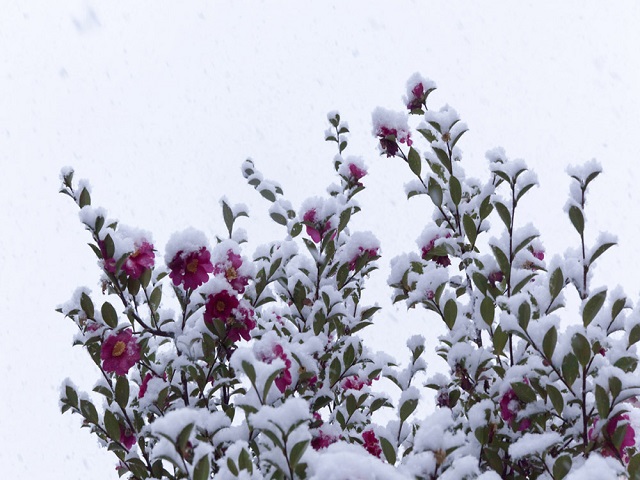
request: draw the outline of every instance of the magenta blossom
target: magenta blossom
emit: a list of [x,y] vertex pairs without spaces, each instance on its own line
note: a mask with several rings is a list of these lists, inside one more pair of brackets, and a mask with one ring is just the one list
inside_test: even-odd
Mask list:
[[213,295],[209,295],[205,307],[204,318],[207,323],[212,323],[214,318],[225,320],[231,316],[234,309],[238,308],[239,300],[235,295],[230,295],[227,290],[224,290]]
[[359,247],[359,251],[357,255],[350,261],[349,266],[349,270],[352,271],[356,269],[356,264],[359,258],[366,254],[369,259],[374,258],[378,256],[378,248],[372,248],[364,249],[363,247]]
[[[430,240],[428,244],[421,248],[422,258],[426,261],[431,251],[434,247],[435,241],[441,237],[437,236]],[[437,264],[443,267],[449,266],[452,263],[447,255],[443,255],[441,256],[432,256],[431,259],[433,261]],[[448,233],[445,238],[449,238],[450,234]]]
[[364,442],[364,448],[372,455],[380,458],[382,452],[379,440],[376,436],[373,430],[368,430],[362,433],[362,437]]
[[388,157],[392,157],[397,155],[399,148],[398,142],[407,144],[407,146],[411,146],[413,142],[410,135],[410,132],[400,132],[400,135],[397,129],[381,126],[377,129],[376,135],[380,140],[380,145],[382,152]]
[[279,358],[285,363],[285,369],[279,373],[275,380],[276,387],[283,393],[292,383],[292,378],[290,370],[291,368],[291,361],[284,351],[281,345],[275,344],[270,354],[262,356],[262,361],[271,364],[274,359]]
[[350,175],[353,180],[357,183],[358,183],[360,179],[364,177],[367,173],[367,171],[357,166],[356,164],[350,163],[348,166]]
[[[504,421],[509,423],[513,428],[518,412],[524,408],[524,404],[520,400],[513,389],[509,389],[500,400],[500,412]],[[523,431],[529,428],[531,424],[530,419],[526,418],[519,423],[518,431]]]
[[194,289],[207,282],[209,275],[213,270],[213,266],[210,260],[210,253],[205,247],[201,247],[199,250],[190,252],[178,251],[174,257],[168,265],[171,271],[169,275],[175,286],[182,284],[185,289]]
[[502,271],[494,271],[489,274],[488,279],[492,286],[495,286],[495,283],[501,283],[503,279],[503,275]]
[[350,376],[346,378],[342,381],[341,385],[344,390],[348,390],[350,389],[359,391],[365,386],[369,386],[373,383],[371,379],[361,379],[359,376],[355,375],[354,376]]
[[318,435],[313,437],[311,441],[311,445],[314,450],[320,450],[326,448],[330,445],[334,443],[338,440],[337,437],[327,434],[321,430],[319,430]]
[[119,441],[128,451],[132,448],[136,441],[135,434],[131,430],[120,425],[120,437]]
[[238,274],[238,271],[243,264],[241,256],[233,252],[230,248],[227,252],[227,261],[216,263],[212,272],[216,275],[223,274],[233,289],[239,293],[243,293],[247,284],[249,279]]
[[98,244],[103,260],[103,269],[109,273],[116,273],[116,261],[113,257],[109,257],[107,253],[105,241],[99,239]]
[[305,213],[303,217],[303,221],[313,224],[314,225],[306,225],[306,231],[307,233],[315,243],[319,243],[324,235],[326,233],[331,229],[331,225],[330,221],[322,222],[317,219],[317,214],[315,209],[311,209]]
[[126,329],[116,334],[109,336],[103,343],[101,349],[101,358],[103,361],[103,369],[107,372],[114,372],[118,375],[126,375],[131,367],[140,360],[140,348],[130,329]]
[[139,248],[129,255],[122,267],[123,271],[132,278],[138,279],[146,269],[153,269],[155,256],[153,249],[153,245],[145,241],[143,241]]
[[228,317],[226,322],[227,330],[227,338],[232,342],[238,342],[242,338],[248,342],[251,338],[250,332],[257,326],[253,316],[254,314],[253,310],[242,307],[239,307],[235,316]]
[[[626,450],[631,447],[635,446],[635,431],[629,423],[629,416],[625,414],[619,414],[612,418],[608,421],[604,430],[606,431],[605,442],[600,452],[604,456],[616,457],[622,459],[625,463],[629,463],[629,456]],[[625,427],[625,433],[619,448],[615,446],[612,439],[620,424]],[[589,441],[596,440],[593,427],[588,431]],[[597,423],[598,418],[594,419]]]
[[411,91],[411,96],[408,101],[406,105],[409,111],[417,110],[421,109],[425,100],[426,96],[424,91],[424,87],[422,83],[417,83]]

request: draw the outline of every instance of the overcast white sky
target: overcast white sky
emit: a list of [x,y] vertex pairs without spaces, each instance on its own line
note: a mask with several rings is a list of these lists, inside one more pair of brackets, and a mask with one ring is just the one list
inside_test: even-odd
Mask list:
[[[430,98],[433,107],[451,103],[471,129],[460,143],[468,173],[485,178],[485,150],[502,145],[511,157],[523,157],[538,174],[542,186],[528,195],[527,216],[540,227],[548,253],[560,253],[576,239],[562,211],[569,183],[564,168],[597,157],[606,172],[592,188],[589,236],[603,229],[619,234],[620,246],[601,262],[596,284],[622,284],[634,300],[638,295],[638,192],[636,170],[640,149],[640,4],[636,2],[539,1],[533,2],[486,1],[222,2],[104,2],[80,0],[18,2],[6,0],[0,14],[0,460],[3,477],[15,479],[116,479],[114,456],[100,449],[93,437],[79,427],[79,418],[58,414],[58,388],[65,376],[90,390],[96,375],[83,351],[70,348],[74,326],[53,311],[81,284],[97,290],[97,267],[72,203],[57,193],[59,168],[70,164],[93,184],[93,200],[123,222],[151,230],[160,251],[173,231],[192,225],[212,236],[223,228],[217,200],[222,196],[249,204],[254,220],[246,224],[253,246],[283,233],[265,217],[267,205],[244,183],[238,166],[250,155],[266,176],[278,180],[295,206],[309,195],[321,194],[331,181],[333,148],[323,141],[327,110],[339,109],[353,131],[349,153],[364,156],[370,172],[357,227],[374,230],[381,240],[385,267],[391,257],[414,247],[414,240],[432,214],[425,203],[405,201],[402,185],[410,177],[397,161],[377,156],[369,115],[376,106],[401,109],[406,79],[416,70],[436,81],[440,89]],[[424,313],[390,308],[368,334],[374,348],[399,347],[412,334],[438,331]],[[386,301],[385,268],[372,279],[372,300]]]

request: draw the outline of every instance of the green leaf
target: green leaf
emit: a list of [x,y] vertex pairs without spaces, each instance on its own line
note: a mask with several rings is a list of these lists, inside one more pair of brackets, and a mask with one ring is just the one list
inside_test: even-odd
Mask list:
[[80,410],[82,414],[90,423],[98,425],[98,415],[95,407],[91,401],[87,400],[80,400]]
[[517,245],[513,252],[514,256],[515,255],[521,250],[531,243],[532,240],[539,237],[539,235],[533,235],[526,238],[521,242]]
[[590,298],[586,303],[583,309],[582,315],[583,319],[583,324],[586,328],[590,324],[600,310],[604,303],[606,296],[607,291],[603,290]]
[[379,439],[380,441],[382,451],[387,462],[391,465],[395,465],[397,458],[396,454],[395,449],[391,443],[386,438],[381,436]]
[[65,389],[66,401],[75,407],[77,407],[78,403],[78,397],[76,391],[69,385],[67,385]]
[[568,473],[571,469],[572,465],[572,460],[570,455],[563,455],[558,457],[555,462],[553,466],[553,476],[554,480],[562,480]]
[[557,329],[554,325],[548,330],[543,339],[542,347],[544,355],[548,360],[550,362],[556,347],[557,341]]
[[640,341],[640,324],[636,324],[631,330],[629,334],[629,339],[628,343],[629,347]]
[[305,440],[295,444],[292,448],[289,457],[290,464],[295,468],[298,463],[302,457],[302,456],[306,450],[310,440]]
[[494,245],[490,245],[501,271],[508,277],[508,272],[510,272],[510,266],[509,261],[505,253],[498,247]]
[[457,317],[457,305],[454,299],[450,299],[446,302],[443,313],[444,320],[450,330],[452,330],[456,321]]
[[530,282],[536,275],[536,273],[531,273],[525,277],[512,288],[512,295],[514,295],[520,292],[524,287],[525,286],[530,283]]
[[478,427],[474,430],[474,434],[476,438],[481,445],[485,445],[488,443],[489,435],[489,430],[488,426],[484,425],[485,426]]
[[152,310],[157,311],[158,308],[160,304],[162,297],[162,287],[163,286],[159,285],[155,287],[150,296],[150,302],[152,309]]
[[352,212],[352,208],[347,208],[340,213],[340,217],[338,229],[340,231],[344,230],[348,224],[350,220]]
[[355,350],[352,344],[348,345],[345,351],[343,358],[343,363],[345,367],[345,368],[349,368],[353,365],[355,358]]
[[101,308],[102,317],[106,324],[112,328],[116,328],[118,323],[118,317],[114,307],[108,302],[104,302]]
[[590,258],[588,264],[590,265],[600,256],[607,250],[617,244],[614,242],[610,243],[607,243],[603,244],[597,248]]
[[520,306],[518,310],[518,323],[523,330],[526,331],[531,317],[531,308],[528,301],[524,301]]
[[508,340],[509,336],[502,328],[498,326],[494,332],[493,339],[493,344],[495,355],[501,355]]
[[608,381],[609,389],[609,390],[613,398],[617,397],[620,393],[622,389],[622,384],[621,380],[617,377],[615,377],[611,376]]
[[250,472],[251,473],[253,473],[253,464],[251,460],[251,458],[248,452],[243,448],[240,453],[238,457],[238,465],[241,470],[246,470]]
[[451,196],[453,203],[457,206],[459,205],[462,197],[462,190],[460,182],[455,176],[451,176],[449,180],[449,188]]
[[105,410],[104,417],[104,421],[105,429],[110,438],[116,441],[120,441],[120,426],[119,422],[113,413],[109,410]]
[[403,403],[400,407],[399,411],[400,421],[405,422],[410,415],[414,412],[418,404],[418,399],[409,399]]
[[564,286],[564,280],[563,273],[561,268],[556,268],[552,273],[549,278],[549,291],[552,299],[554,299],[559,295],[561,291]]
[[469,214],[465,214],[463,217],[463,224],[465,232],[468,238],[471,245],[474,246],[477,238],[477,228],[475,222]]
[[488,281],[487,278],[478,272],[473,272],[472,277],[474,283],[480,292],[484,295],[486,295],[488,285]]
[[189,440],[192,431],[194,427],[194,423],[192,423],[185,426],[181,431],[177,438],[176,445],[180,452],[184,452],[186,446]]
[[579,366],[578,361],[575,355],[569,352],[563,359],[562,367],[562,371],[563,377],[566,382],[569,386],[573,385],[573,384],[578,376],[578,372]]
[[408,163],[411,170],[416,176],[420,177],[421,173],[421,159],[419,153],[412,147],[410,147],[408,155]]
[[442,189],[440,185],[434,178],[430,178],[428,182],[428,187],[427,192],[433,203],[436,207],[440,207],[442,204],[443,195],[442,193]]
[[225,201],[222,201],[223,219],[228,231],[230,237],[232,236],[232,232],[234,220],[233,212],[229,206]]
[[207,455],[203,455],[196,465],[194,469],[193,480],[208,480],[210,477],[210,468],[209,459]]
[[610,411],[610,407],[609,396],[605,389],[599,385],[595,385],[595,395],[596,405],[598,412],[599,418],[607,418]]
[[288,222],[286,218],[282,215],[281,214],[276,212],[272,212],[271,214],[270,212],[270,217],[277,223],[281,225],[286,226]]
[[91,299],[87,294],[83,292],[81,296],[80,303],[80,305],[83,311],[84,311],[88,318],[93,319],[94,317],[94,307],[93,303]]
[[547,394],[553,406],[556,413],[561,415],[564,407],[564,401],[562,393],[554,386],[551,384],[547,384],[546,388]]
[[584,368],[589,362],[591,358],[591,351],[590,344],[586,337],[580,333],[576,333],[572,338],[571,343],[573,351],[577,359]]
[[627,471],[629,475],[629,480],[640,480],[640,453],[635,453],[631,458],[627,466]]
[[482,301],[480,306],[480,310],[481,316],[485,323],[490,326],[493,322],[495,317],[495,305],[492,299],[488,297],[484,297]]
[[437,158],[438,158],[447,171],[451,173],[452,169],[451,161],[447,153],[442,149],[441,148],[432,146],[432,150],[436,153]]
[[234,461],[230,458],[227,458],[227,467],[230,472],[236,477],[240,474],[239,473],[237,466],[236,466]]
[[501,219],[505,225],[507,229],[511,229],[511,215],[507,207],[502,203],[498,201],[494,201],[494,205]]
[[272,202],[275,202],[276,198],[274,193],[270,189],[266,188],[265,189],[259,190],[259,193],[266,199]]
[[535,392],[531,386],[523,382],[515,382],[511,384],[511,386],[515,392],[519,400],[526,403],[530,403],[536,401],[537,397]]
[[128,403],[129,399],[129,382],[126,376],[117,376],[115,391],[115,399],[118,405],[123,409],[125,409]]
[[483,220],[489,216],[493,210],[493,206],[491,202],[491,196],[489,195],[483,199],[481,203],[479,211],[480,217]]
[[246,374],[252,384],[255,384],[256,380],[256,372],[254,367],[250,362],[246,361],[242,361],[241,363],[245,374]]
[[82,208],[86,206],[91,204],[91,198],[89,193],[87,189],[83,188],[79,198],[79,207]]
[[569,217],[571,222],[576,230],[582,236],[584,232],[584,219],[583,214],[580,208],[576,206],[572,206],[569,210]]
[[611,315],[612,321],[615,320],[620,313],[622,311],[626,304],[626,298],[620,298],[614,302],[612,307],[611,310]]
[[516,196],[516,202],[518,202],[524,195],[528,191],[534,186],[537,184],[533,183],[530,183],[532,184],[528,184],[522,187]]
[[113,240],[110,234],[107,234],[104,239],[104,250],[105,248],[106,258],[108,259],[113,257],[115,253],[115,248]]
[[613,365],[621,369],[626,373],[632,372],[636,370],[638,362],[637,358],[626,356],[627,357],[622,357],[615,362]]
[[424,137],[430,143],[435,142],[437,139],[435,135],[428,129],[417,129],[419,133],[421,133]]

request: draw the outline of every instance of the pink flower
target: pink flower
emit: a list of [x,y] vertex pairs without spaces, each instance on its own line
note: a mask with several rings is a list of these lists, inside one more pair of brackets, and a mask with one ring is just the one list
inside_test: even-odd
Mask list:
[[417,83],[411,91],[411,96],[408,101],[406,106],[410,111],[417,110],[421,109],[423,105],[426,95],[425,97],[424,87],[422,83]]
[[413,143],[410,132],[400,132],[399,134],[397,128],[391,128],[384,126],[380,126],[377,131],[376,134],[380,140],[380,145],[382,152],[388,157],[392,157],[397,155],[399,148],[398,141],[401,143],[406,143],[409,147]]
[[[513,389],[509,389],[500,400],[500,412],[503,419],[513,427],[518,413],[524,406]],[[523,431],[529,428],[531,424],[530,419],[526,418],[519,423],[518,431]]]
[[126,329],[114,335],[109,336],[103,343],[101,349],[101,358],[103,361],[103,369],[107,372],[114,372],[118,375],[126,375],[131,367],[140,359],[140,348],[130,329]]
[[334,443],[339,439],[331,435],[326,434],[320,429],[317,436],[313,437],[311,441],[311,445],[314,450],[320,450],[326,448],[330,445]]
[[234,290],[239,293],[243,293],[247,284],[249,279],[247,277],[239,276],[238,270],[242,265],[242,258],[233,252],[230,248],[227,253],[227,261],[217,263],[214,267],[213,272],[215,275],[224,274],[226,279]]
[[355,375],[346,378],[342,381],[341,385],[344,390],[348,390],[350,389],[360,391],[365,385],[369,387],[372,383],[372,379],[361,379],[359,376]]
[[99,240],[98,243],[99,248],[102,255],[103,261],[103,269],[109,273],[116,273],[116,261],[113,257],[109,257],[107,253],[105,242],[103,240]]
[[364,448],[372,455],[380,458],[382,451],[380,445],[380,443],[373,430],[368,430],[363,432],[362,436],[364,443]]
[[491,273],[490,273],[488,277],[488,281],[493,285],[491,286],[495,286],[495,283],[501,283],[503,279],[503,275],[502,271],[495,271]]
[[149,380],[150,381],[153,377],[152,373],[147,373],[144,378],[140,386],[138,397],[139,399],[143,397],[145,394],[148,387]]
[[207,323],[212,323],[214,318],[225,320],[231,316],[234,309],[236,309],[239,305],[239,301],[237,297],[229,294],[228,290],[224,290],[213,295],[209,295],[205,307],[204,318]]
[[[629,417],[625,414],[619,414],[608,421],[604,430],[606,431],[605,439],[605,443],[601,450],[601,455],[621,458],[625,463],[629,463],[629,456],[625,449],[635,446],[635,431],[629,423]],[[621,422],[625,427],[625,433],[619,448],[615,446],[612,440],[616,430]],[[592,441],[596,439],[594,433],[594,428],[592,427],[588,433],[589,440]],[[596,417],[595,421],[597,422],[598,418]]]
[[322,222],[317,219],[316,209],[311,209],[305,213],[303,217],[303,221],[313,225],[306,225],[306,231],[307,233],[315,243],[319,243],[326,232],[327,232],[331,229],[331,225],[330,221]]
[[[422,248],[422,258],[427,261],[430,252],[434,247],[435,241],[440,238],[438,235],[430,240],[428,244]],[[437,264],[443,267],[449,266],[452,263],[447,255],[441,256],[432,256],[431,259],[433,261]],[[445,238],[449,238],[450,234],[448,233]]]
[[539,260],[541,261],[545,259],[544,251],[537,251],[533,249],[531,251],[534,257]]
[[145,241],[143,241],[139,248],[129,255],[122,267],[123,271],[132,278],[138,279],[146,269],[153,269],[155,256],[153,249],[153,245]]
[[263,356],[262,360],[269,364],[271,364],[274,359],[278,358],[284,361],[285,365],[285,369],[279,373],[275,380],[276,387],[283,393],[292,383],[292,378],[290,370],[291,366],[291,362],[285,353],[281,345],[275,344],[270,355]]
[[349,270],[352,271],[356,269],[356,264],[359,258],[361,258],[365,254],[370,260],[378,256],[378,248],[372,248],[364,249],[363,247],[359,247],[359,251],[358,255],[353,258],[349,264]]
[[256,323],[253,317],[253,310],[242,307],[238,307],[236,316],[228,317],[226,322],[227,328],[227,338],[232,342],[238,342],[242,338],[248,342],[251,338],[250,332],[256,327]]
[[120,442],[128,451],[132,448],[136,441],[135,434],[131,430],[120,425]]
[[210,260],[210,253],[205,247],[201,247],[199,250],[190,252],[178,251],[174,257],[168,265],[171,271],[169,275],[173,282],[176,286],[182,283],[185,289],[194,289],[207,282],[209,273],[213,272],[213,266]]
[[352,163],[351,162],[348,166],[351,178],[356,182],[357,182],[367,174],[367,171],[363,169]]

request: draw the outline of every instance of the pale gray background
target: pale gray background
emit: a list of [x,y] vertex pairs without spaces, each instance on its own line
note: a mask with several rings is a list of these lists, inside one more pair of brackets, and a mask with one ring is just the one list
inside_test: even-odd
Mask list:
[[[74,326],[53,311],[81,284],[96,289],[97,268],[72,202],[57,193],[59,167],[73,164],[78,176],[91,179],[94,203],[125,223],[151,230],[161,251],[171,233],[192,224],[212,237],[223,228],[217,200],[224,194],[251,207],[253,223],[244,222],[254,245],[281,235],[281,230],[266,219],[266,204],[242,179],[238,165],[249,155],[268,178],[278,179],[295,206],[310,194],[321,194],[332,178],[333,147],[323,141],[327,110],[339,109],[353,130],[349,153],[363,156],[370,168],[356,227],[374,230],[383,244],[382,270],[371,278],[370,301],[389,302],[384,286],[389,258],[409,249],[431,214],[424,200],[405,201],[402,186],[411,174],[396,160],[378,157],[371,131],[370,113],[377,105],[401,110],[406,79],[416,70],[439,83],[430,105],[452,104],[471,128],[460,143],[468,173],[486,178],[485,150],[503,145],[511,157],[523,157],[538,174],[542,185],[528,196],[525,214],[540,227],[548,253],[561,253],[577,239],[562,211],[569,183],[564,168],[597,157],[606,171],[592,188],[588,237],[603,229],[619,234],[620,246],[601,262],[596,284],[622,284],[634,300],[638,294],[638,228],[636,168],[639,161],[640,59],[640,4],[633,2],[540,1],[536,2],[383,1],[329,2],[188,2],[4,1],[0,11],[0,471],[3,479],[116,479],[115,460],[69,415],[58,414],[58,386],[66,376],[90,390],[96,375],[83,351],[70,347]],[[373,347],[400,353],[405,337],[417,333],[428,334],[431,347],[441,326],[421,312],[408,313],[401,307],[388,309],[367,335]]]

